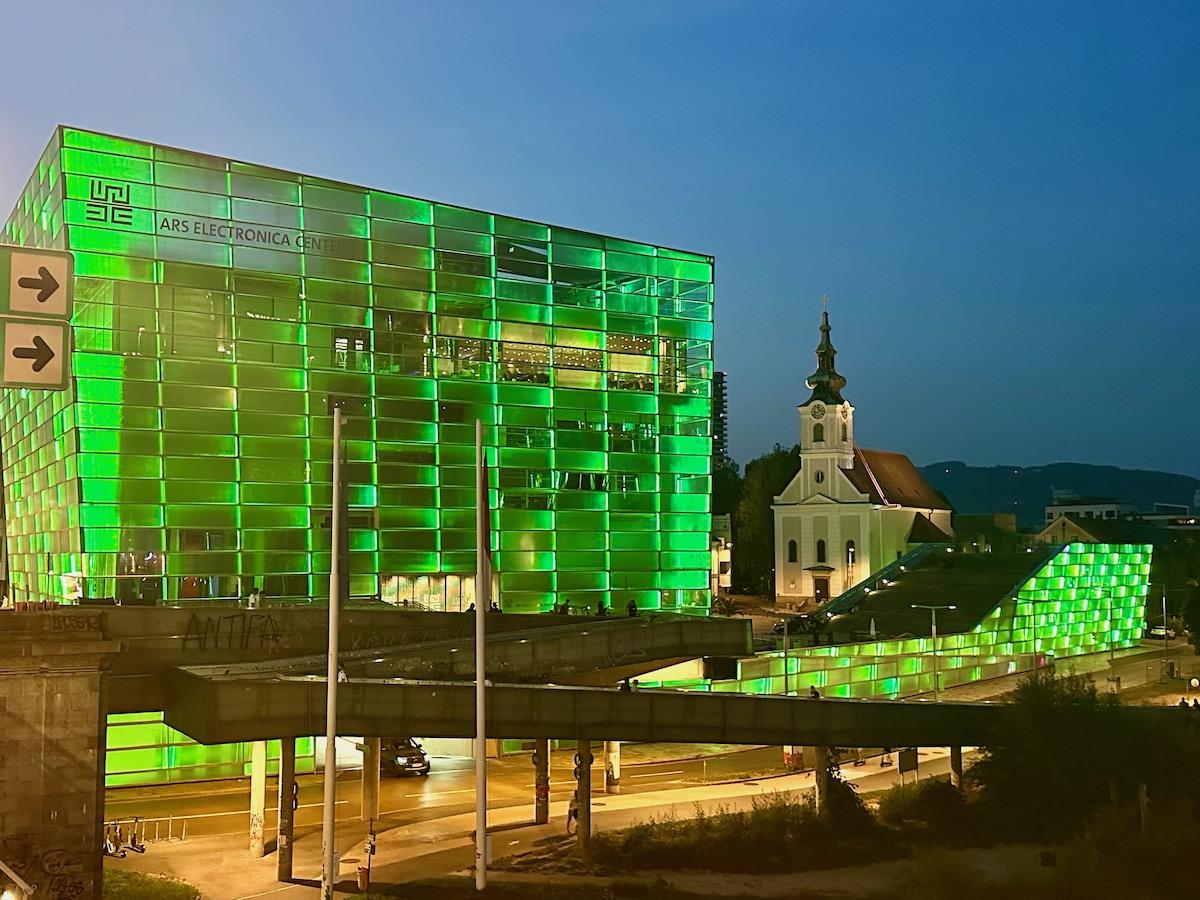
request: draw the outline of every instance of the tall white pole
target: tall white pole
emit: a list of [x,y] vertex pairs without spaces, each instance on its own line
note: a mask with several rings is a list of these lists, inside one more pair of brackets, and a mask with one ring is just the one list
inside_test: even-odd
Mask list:
[[788,631],[789,624],[787,618],[783,619],[784,629],[782,647],[783,645],[784,680],[785,696],[790,696],[790,661],[789,657],[790,649],[790,635]]
[[482,421],[476,420],[477,543],[476,592],[476,739],[475,756],[476,778],[476,819],[475,826],[476,888],[480,891],[485,889],[487,881],[487,797],[486,782],[487,754],[485,720],[485,617],[490,605],[490,582],[491,576],[488,553],[489,515],[487,481],[484,461]]
[[938,654],[936,622],[936,609],[931,609],[932,617],[932,638],[934,658],[934,697],[936,703],[938,699],[939,663]]
[[1169,649],[1170,644],[1169,643],[1170,637],[1167,625],[1167,601],[1166,588],[1164,584],[1162,596],[1163,620],[1164,649]]
[[341,478],[341,435],[344,415],[339,407],[333,409],[333,469],[331,530],[332,534],[329,609],[327,669],[327,718],[325,755],[322,842],[322,900],[333,900],[335,884],[337,880],[335,830],[336,789],[336,719],[339,666],[338,661],[338,632],[340,581],[342,483]]

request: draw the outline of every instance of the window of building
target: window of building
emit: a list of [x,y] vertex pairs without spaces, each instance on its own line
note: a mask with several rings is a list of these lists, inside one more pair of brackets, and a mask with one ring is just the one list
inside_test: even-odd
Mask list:
[[428,357],[431,346],[431,316],[426,312],[396,311],[376,311],[374,332],[377,371],[404,375],[429,376]]
[[824,426],[820,423],[815,423],[813,429],[813,443],[824,443]]
[[797,542],[794,540],[788,541],[787,554],[788,562],[793,563],[797,562],[798,552]]
[[332,367],[349,371],[370,371],[370,334],[365,328],[334,328]]
[[824,482],[825,475],[823,470],[817,469],[814,474],[814,478],[815,482],[819,484]]
[[841,426],[841,441],[846,442],[848,438],[848,431],[847,426],[843,423]]
[[819,563],[826,563],[826,542],[823,540],[818,540],[816,544],[816,561]]

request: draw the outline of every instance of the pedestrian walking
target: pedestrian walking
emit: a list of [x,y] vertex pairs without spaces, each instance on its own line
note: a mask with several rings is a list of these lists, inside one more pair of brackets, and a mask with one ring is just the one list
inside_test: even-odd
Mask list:
[[[579,811],[579,802],[578,791],[576,790],[569,802],[566,826],[567,834],[578,833]],[[572,827],[574,824],[574,831]]]

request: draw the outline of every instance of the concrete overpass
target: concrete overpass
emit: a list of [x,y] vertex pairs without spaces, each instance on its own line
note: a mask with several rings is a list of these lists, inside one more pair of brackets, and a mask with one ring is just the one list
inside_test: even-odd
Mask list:
[[[182,714],[171,707],[186,698],[169,696],[170,673],[180,666],[238,667],[288,678],[325,669],[328,611],[319,607],[250,609],[205,604],[193,607],[70,607],[52,610],[0,612],[0,732],[11,751],[0,754],[0,843],[5,849],[0,860],[40,887],[34,897],[99,897],[107,713],[163,710],[172,717]],[[487,668],[511,681],[596,680],[611,682],[684,659],[706,656],[746,656],[753,651],[748,621],[658,617],[615,619],[499,614],[488,616]],[[369,670],[396,676],[471,678],[474,615],[413,612],[388,608],[346,609],[341,616],[340,655],[354,678]]]
[[[1002,713],[1003,703],[819,699],[658,689],[627,692],[618,689],[553,685],[492,684],[488,689],[487,726],[488,737],[538,739],[585,739],[638,742],[696,742],[843,747],[965,746],[987,743]],[[226,673],[218,667],[172,671],[168,684],[167,724],[205,744],[318,735],[325,731],[325,679],[313,677],[272,677]],[[348,735],[418,735],[432,737],[473,737],[475,733],[474,683],[454,682],[406,682],[374,679],[339,684],[338,731]],[[1119,713],[1152,724],[1179,721],[1174,707],[1127,707]]]
[[[8,642],[82,637],[119,643],[120,651],[109,658],[107,712],[120,713],[164,710],[166,674],[176,666],[256,664],[266,672],[324,672],[327,643],[327,611],[319,607],[250,609],[207,605],[191,607],[72,607],[49,611],[0,614],[0,648]],[[738,619],[679,617],[596,618],[572,616],[499,614],[488,616],[487,670],[509,682],[568,680],[615,684],[621,678],[697,657],[741,657],[753,655],[750,622]],[[339,654],[349,672],[366,674],[364,666],[391,677],[454,679],[473,676],[473,651],[458,652],[474,642],[474,614],[412,611],[387,607],[345,609],[339,623]]]

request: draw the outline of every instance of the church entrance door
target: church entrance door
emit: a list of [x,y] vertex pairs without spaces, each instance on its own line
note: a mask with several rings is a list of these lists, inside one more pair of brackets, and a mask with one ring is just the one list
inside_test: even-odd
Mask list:
[[814,595],[816,603],[822,603],[827,602],[830,598],[830,579],[827,577],[814,577]]

